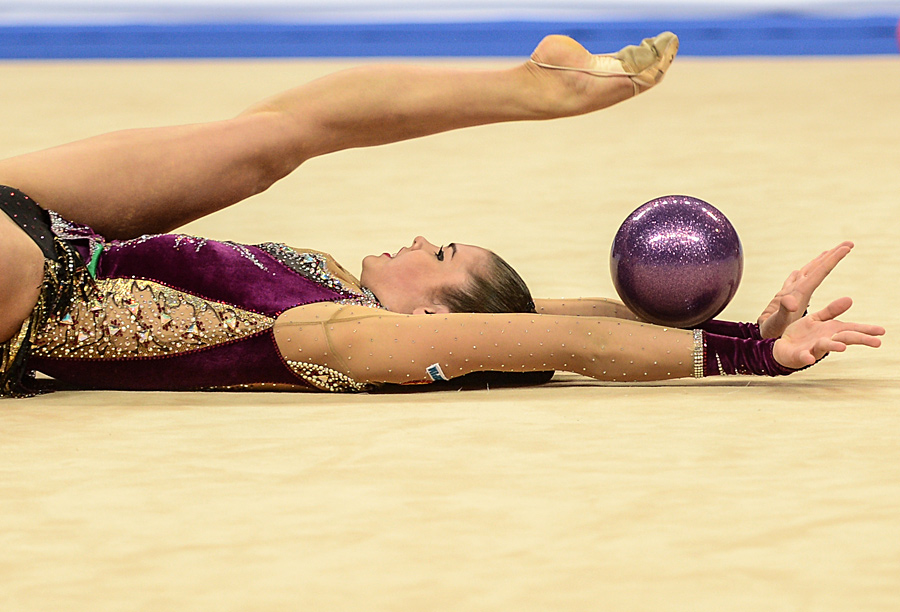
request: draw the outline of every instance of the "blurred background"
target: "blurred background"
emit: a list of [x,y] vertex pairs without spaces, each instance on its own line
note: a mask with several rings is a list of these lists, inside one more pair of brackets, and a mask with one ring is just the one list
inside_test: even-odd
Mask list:
[[537,36],[550,30],[573,35],[590,47],[615,49],[650,31],[677,29],[682,41],[682,54],[702,56],[745,55],[876,55],[897,53],[900,0],[780,0],[769,2],[754,0],[638,0],[611,2],[599,0],[538,1],[534,0],[266,0],[258,3],[245,0],[21,0],[0,3],[2,43],[0,58],[17,59],[184,57],[197,58],[284,57],[446,56],[519,56],[530,51]]

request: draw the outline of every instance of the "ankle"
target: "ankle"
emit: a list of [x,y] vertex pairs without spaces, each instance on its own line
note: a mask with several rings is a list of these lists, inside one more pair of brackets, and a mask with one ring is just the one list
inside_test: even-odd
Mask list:
[[534,120],[543,120],[554,119],[566,116],[564,108],[566,95],[562,88],[552,79],[548,79],[541,68],[529,61],[514,69],[516,103],[524,114],[523,118]]
[[604,74],[602,79],[590,74],[596,57],[576,41],[566,36],[552,35],[544,38],[537,47],[526,65],[537,81],[545,87],[544,98],[548,114],[553,117],[564,117],[578,115],[605,108],[634,96],[636,91],[632,80],[626,75]]

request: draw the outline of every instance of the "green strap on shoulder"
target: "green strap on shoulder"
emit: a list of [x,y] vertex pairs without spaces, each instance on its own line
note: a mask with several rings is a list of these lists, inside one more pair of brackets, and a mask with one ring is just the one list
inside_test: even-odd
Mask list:
[[97,276],[97,269],[99,262],[100,257],[103,251],[103,245],[98,243],[92,253],[90,262],[88,263],[86,267],[90,275],[95,280]]

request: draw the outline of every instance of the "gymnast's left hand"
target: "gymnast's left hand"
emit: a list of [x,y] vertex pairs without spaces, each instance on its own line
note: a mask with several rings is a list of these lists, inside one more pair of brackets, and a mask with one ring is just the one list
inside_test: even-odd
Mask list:
[[826,277],[851,250],[855,244],[846,240],[833,248],[822,253],[800,269],[791,273],[781,288],[764,310],[757,320],[762,338],[780,338],[789,325],[802,318],[808,307],[813,294]]
[[853,303],[849,296],[831,302],[825,309],[805,316],[789,325],[781,337],[774,343],[773,356],[783,366],[794,369],[799,369],[813,364],[830,352],[844,352],[849,345],[860,345],[878,348],[881,344],[880,336],[884,335],[885,329],[879,326],[838,321],[837,317],[845,313]]

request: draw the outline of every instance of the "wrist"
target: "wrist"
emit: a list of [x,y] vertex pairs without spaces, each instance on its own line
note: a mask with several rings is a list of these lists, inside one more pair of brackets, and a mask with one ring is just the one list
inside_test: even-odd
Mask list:
[[700,330],[694,330],[694,377],[741,374],[745,375],[778,376],[788,375],[797,370],[781,365],[774,357],[774,347],[776,340],[772,339],[755,340],[730,337],[713,334]]
[[699,326],[699,329],[716,335],[757,340],[763,340],[760,330],[760,325],[756,323],[733,322],[713,319]]

